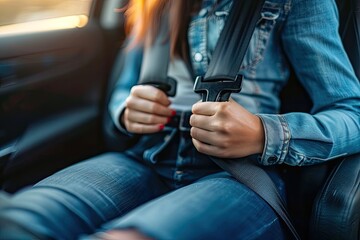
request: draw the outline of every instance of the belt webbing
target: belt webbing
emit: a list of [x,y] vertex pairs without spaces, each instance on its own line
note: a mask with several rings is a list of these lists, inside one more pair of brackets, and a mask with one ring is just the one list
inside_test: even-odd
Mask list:
[[[168,30],[168,18],[165,14],[162,19],[158,34],[153,44],[149,47],[145,47],[143,57],[141,70],[138,84],[148,84],[157,87],[165,92],[169,96],[175,96],[177,83],[173,78],[168,77],[167,73],[169,61],[170,59],[169,55],[170,49]],[[154,64],[154,59],[157,59]]]

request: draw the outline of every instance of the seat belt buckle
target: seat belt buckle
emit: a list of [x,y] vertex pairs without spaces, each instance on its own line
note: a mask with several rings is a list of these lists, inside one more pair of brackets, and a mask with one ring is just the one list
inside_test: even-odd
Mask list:
[[242,86],[242,82],[243,76],[239,74],[234,77],[224,76],[220,76],[210,77],[205,79],[201,76],[198,76],[195,81],[194,88],[194,92],[202,95],[202,101],[205,102],[209,101],[212,102],[224,102],[229,100],[231,93],[237,93],[241,91]]

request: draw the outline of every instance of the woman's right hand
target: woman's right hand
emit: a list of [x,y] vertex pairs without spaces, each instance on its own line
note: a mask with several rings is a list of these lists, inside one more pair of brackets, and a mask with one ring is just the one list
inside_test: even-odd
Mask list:
[[164,127],[164,125],[170,121],[171,117],[177,113],[175,111],[169,108],[169,106],[171,103],[169,99],[165,93],[155,87],[148,85],[138,85],[133,87],[132,88],[129,96],[126,100],[126,107],[124,112],[121,117],[121,121],[129,132],[139,134],[153,133],[161,131]]

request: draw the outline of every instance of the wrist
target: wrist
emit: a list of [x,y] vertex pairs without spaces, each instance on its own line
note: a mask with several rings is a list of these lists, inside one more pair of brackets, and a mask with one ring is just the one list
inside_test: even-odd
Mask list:
[[260,117],[255,115],[256,117],[256,126],[254,135],[255,137],[253,147],[254,145],[254,154],[262,154],[264,149],[265,143],[265,132],[264,127],[262,121]]

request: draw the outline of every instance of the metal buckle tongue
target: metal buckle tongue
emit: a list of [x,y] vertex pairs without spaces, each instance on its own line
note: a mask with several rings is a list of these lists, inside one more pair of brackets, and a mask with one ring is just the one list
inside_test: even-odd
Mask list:
[[224,102],[229,100],[231,93],[241,92],[242,81],[243,75],[236,75],[235,78],[229,77],[230,76],[213,77],[205,79],[201,76],[198,76],[195,81],[194,88],[194,92],[198,93],[202,95],[202,101],[204,102],[208,101],[217,102]]

